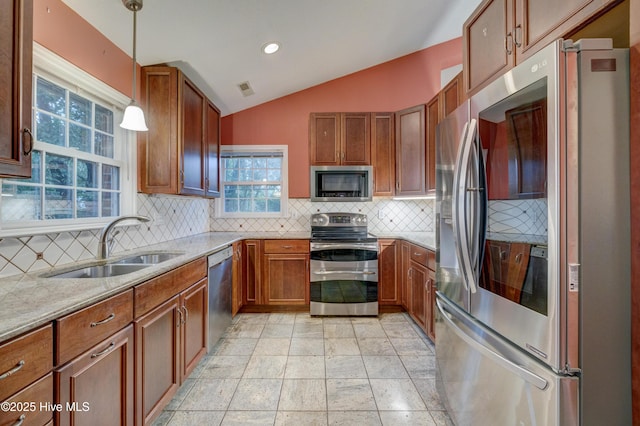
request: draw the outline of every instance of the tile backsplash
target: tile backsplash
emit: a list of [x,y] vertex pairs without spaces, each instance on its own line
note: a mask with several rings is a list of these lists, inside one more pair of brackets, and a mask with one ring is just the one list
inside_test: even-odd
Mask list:
[[[366,213],[369,219],[369,231],[376,233],[419,231],[434,231],[434,200],[408,200],[398,201],[387,198],[376,198],[373,202],[357,203],[313,203],[308,199],[289,199],[288,218],[260,219],[226,219],[215,216],[216,202],[199,198],[137,194],[138,214],[152,217],[152,222],[119,227],[112,253],[116,253],[182,237],[213,231],[252,232],[307,232],[310,228],[310,214],[317,212],[340,211]],[[86,231],[65,232],[0,239],[0,278],[94,258],[97,252],[100,228]]]

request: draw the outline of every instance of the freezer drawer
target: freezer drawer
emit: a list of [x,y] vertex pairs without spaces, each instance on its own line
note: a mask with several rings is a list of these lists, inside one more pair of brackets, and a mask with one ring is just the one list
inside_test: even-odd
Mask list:
[[436,329],[438,340],[436,347],[438,389],[451,417],[458,426],[567,425],[578,425],[578,397],[579,379],[573,376],[558,376],[510,343],[482,325],[440,294],[436,299],[438,307]]

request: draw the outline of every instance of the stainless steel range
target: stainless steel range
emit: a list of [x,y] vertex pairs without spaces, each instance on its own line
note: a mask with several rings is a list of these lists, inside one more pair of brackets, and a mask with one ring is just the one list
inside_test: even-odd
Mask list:
[[368,235],[366,215],[354,213],[318,213],[311,216],[310,273],[310,315],[337,315],[376,316],[378,312],[378,249],[377,238]]

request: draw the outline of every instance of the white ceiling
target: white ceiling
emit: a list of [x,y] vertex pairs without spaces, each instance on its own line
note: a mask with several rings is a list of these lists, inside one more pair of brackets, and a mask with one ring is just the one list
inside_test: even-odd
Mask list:
[[[463,23],[481,0],[146,0],[138,15],[137,60],[141,65],[168,63],[178,64],[226,115],[372,66],[460,36]],[[133,14],[124,7],[121,0],[62,0],[123,50],[132,56],[132,32]],[[261,46],[272,39],[280,42],[282,47],[276,54],[268,56],[261,52]],[[255,93],[247,98],[243,96],[237,85],[249,81]]]

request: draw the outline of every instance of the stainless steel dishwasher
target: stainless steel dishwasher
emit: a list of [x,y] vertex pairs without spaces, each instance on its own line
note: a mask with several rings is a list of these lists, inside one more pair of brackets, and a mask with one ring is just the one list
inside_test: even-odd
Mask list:
[[229,246],[208,256],[208,276],[209,298],[209,327],[208,352],[213,348],[232,321],[232,257],[233,251],[231,246]]

